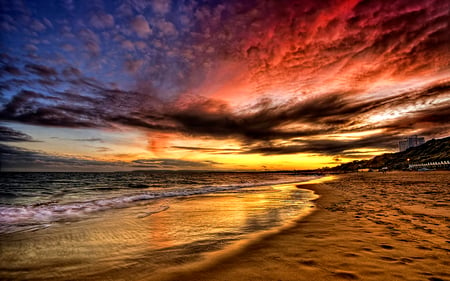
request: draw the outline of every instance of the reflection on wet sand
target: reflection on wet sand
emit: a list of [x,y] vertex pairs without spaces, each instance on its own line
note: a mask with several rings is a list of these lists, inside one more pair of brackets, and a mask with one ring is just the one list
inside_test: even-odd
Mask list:
[[253,239],[255,234],[279,227],[310,209],[315,195],[308,191],[297,188],[295,184],[283,184],[279,185],[254,187],[212,194],[168,199],[128,208],[106,211],[88,219],[72,222],[63,222],[43,230],[2,235],[0,245],[2,250],[0,276],[4,279],[60,280],[86,278],[92,280],[101,279],[107,276],[120,276],[131,269],[134,273],[126,280],[152,277],[181,265],[186,265],[203,259],[206,253],[214,253],[244,240]]

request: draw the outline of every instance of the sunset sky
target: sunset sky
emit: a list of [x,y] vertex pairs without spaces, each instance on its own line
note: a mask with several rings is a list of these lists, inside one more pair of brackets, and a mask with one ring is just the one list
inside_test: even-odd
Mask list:
[[397,150],[398,141],[408,135],[422,135],[427,140],[450,135],[450,2],[441,0],[338,1],[296,0],[239,1],[111,0],[74,1],[70,0],[38,1],[2,0],[0,6],[0,150],[3,170],[28,171],[108,171],[154,169],[260,170],[307,169],[334,165]]

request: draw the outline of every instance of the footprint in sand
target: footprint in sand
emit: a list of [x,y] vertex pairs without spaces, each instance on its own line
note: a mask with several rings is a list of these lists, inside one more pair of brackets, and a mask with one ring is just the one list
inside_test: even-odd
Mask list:
[[431,251],[432,249],[421,245],[419,246],[418,246],[415,248],[422,250],[426,250]]
[[397,259],[395,258],[390,257],[386,256],[381,256],[383,257],[379,257],[383,260],[388,261],[397,261]]
[[334,273],[334,275],[335,277],[350,280],[355,280],[359,279],[357,275],[353,273],[344,271],[338,271]]
[[345,253],[344,256],[347,257],[359,257],[359,255],[354,253]]
[[303,260],[300,260],[297,262],[303,265],[310,266],[316,266],[317,264],[318,263],[314,260],[310,259],[301,259]]
[[435,277],[431,277],[427,280],[432,281],[445,281],[443,279]]
[[411,259],[407,258],[401,258],[399,262],[401,264],[409,264],[415,262]]

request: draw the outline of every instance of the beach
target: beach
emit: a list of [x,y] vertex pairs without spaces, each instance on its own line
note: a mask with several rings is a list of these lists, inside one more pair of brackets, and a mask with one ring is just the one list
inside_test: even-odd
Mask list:
[[310,215],[300,220],[290,228],[251,244],[230,256],[204,267],[196,268],[170,276],[167,280],[428,280],[433,281],[450,280],[450,239],[449,235],[450,203],[450,172],[412,172],[360,173],[338,175],[333,181],[312,185],[304,185],[299,187],[313,190],[321,196],[316,202],[316,210]]
[[15,173],[5,174],[4,181],[0,182],[0,189],[4,190],[0,199],[0,280],[157,280],[198,265],[205,266],[204,261],[216,260],[260,239],[285,228],[300,218],[310,213],[314,206],[313,200],[318,197],[311,190],[299,189],[295,185],[320,178],[316,176],[306,176],[290,173],[274,173],[150,172],[113,173]]
[[[205,280],[426,280],[434,281],[450,280],[450,173],[441,171],[420,172],[357,173],[334,175],[303,182],[260,186],[154,201],[125,208],[103,211],[82,220],[55,222],[48,228],[2,235],[2,255],[0,272],[3,280]],[[199,229],[207,221],[211,228]],[[237,223],[238,229],[230,224]]]

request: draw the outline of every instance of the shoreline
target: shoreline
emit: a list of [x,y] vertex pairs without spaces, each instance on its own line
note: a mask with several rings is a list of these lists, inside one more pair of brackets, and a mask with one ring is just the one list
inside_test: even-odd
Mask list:
[[[301,183],[301,179],[281,184],[265,184],[228,191],[155,201],[150,204],[140,204],[132,207],[115,209],[81,220],[61,222],[38,231],[27,231],[5,234],[0,245],[3,250],[0,272],[1,279],[10,280],[26,279],[33,280],[160,280],[184,271],[189,271],[220,263],[223,259],[237,255],[250,244],[255,243],[264,237],[273,235],[311,211],[315,205],[310,201],[316,197],[312,191],[304,189],[297,189],[295,185]],[[186,215],[190,217],[183,222],[179,219]],[[317,180],[308,176],[307,180]]]
[[[112,268],[100,274],[88,275],[82,280],[128,280],[161,281],[178,280],[187,273],[192,273],[210,269],[219,266],[235,257],[243,254],[256,245],[294,227],[299,221],[313,213],[316,207],[315,202],[319,197],[314,191],[308,188],[299,188],[299,185],[312,185],[312,182],[326,181],[333,177],[327,176],[311,179],[304,182],[295,181],[271,185],[276,186],[290,186],[290,188],[298,188],[306,192],[310,193],[311,198],[305,199],[310,205],[308,209],[304,209],[298,215],[281,225],[265,230],[260,230],[254,233],[249,233],[242,239],[230,243],[217,250],[203,253],[201,259],[197,260],[192,260],[188,262],[166,268],[160,268],[156,271],[146,271],[146,262],[152,263],[152,260],[141,260],[145,263],[126,270],[118,268]],[[266,186],[267,184],[257,186]],[[194,275],[193,279],[197,280]]]
[[[305,210],[295,218],[277,227],[267,230],[261,231],[251,234],[244,239],[226,246],[222,249],[210,253],[206,253],[203,259],[200,261],[178,267],[173,270],[168,271],[153,277],[147,280],[156,280],[163,281],[178,280],[184,276],[188,272],[198,272],[219,266],[227,261],[248,251],[256,245],[283,233],[296,226],[298,222],[313,214],[317,208],[315,203],[321,196],[312,188],[308,188],[321,183],[329,181],[335,178],[334,176],[323,176],[318,178],[308,180],[304,182],[291,182],[282,184],[291,184],[296,187],[312,193],[315,198],[307,200],[314,203],[308,210]],[[192,278],[197,280],[196,277]]]
[[[325,177],[291,185],[315,194],[309,208],[279,227],[260,233],[255,233],[249,238],[206,253],[201,260],[197,254],[201,249],[197,247],[180,248],[184,253],[172,261],[162,259],[155,263],[155,255],[141,247],[151,245],[137,244],[136,253],[129,256],[125,263],[106,263],[106,267],[96,267],[94,263],[87,260],[82,261],[84,271],[71,276],[66,274],[58,276],[51,273],[50,278],[30,277],[30,280],[140,280],[147,281],[228,280],[247,281],[262,280],[267,281],[316,280],[407,280],[450,281],[450,237],[448,233],[450,226],[450,172],[430,172],[360,173],[333,175],[331,182]],[[228,200],[211,201],[210,197],[206,201],[190,200],[150,217],[153,223],[142,221],[143,231],[134,232],[131,236],[125,231],[124,239],[116,240],[119,246],[128,250],[134,245],[133,240],[151,242],[149,234],[154,234],[157,221],[167,228],[168,219],[193,208],[214,204],[217,215],[223,216],[225,208],[216,209],[218,203],[230,204]],[[73,230],[92,230],[94,235],[90,241],[96,244],[96,237],[105,238],[105,230],[111,229],[117,221],[122,221],[121,212],[117,211],[118,217],[104,217],[72,225]],[[50,247],[54,241],[47,241],[46,230],[39,234]],[[68,235],[62,225],[60,234],[56,228],[51,233]],[[142,209],[130,210],[134,217],[142,213]],[[38,270],[45,271],[52,268],[40,265]],[[108,248],[104,254],[108,255],[113,248]],[[73,244],[73,250],[82,250]],[[127,223],[136,223],[134,218]]]
[[313,191],[320,196],[315,202],[316,207],[315,211],[298,221],[291,227],[251,244],[237,253],[211,265],[172,274],[163,280],[334,280],[450,280],[450,252],[448,230],[450,215],[450,172],[391,172],[386,174],[375,173],[351,174],[338,175],[332,182],[298,186]]

